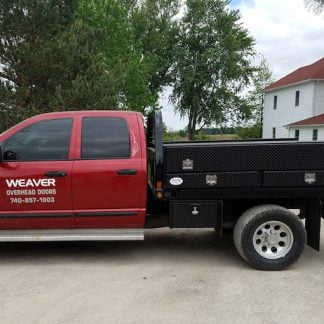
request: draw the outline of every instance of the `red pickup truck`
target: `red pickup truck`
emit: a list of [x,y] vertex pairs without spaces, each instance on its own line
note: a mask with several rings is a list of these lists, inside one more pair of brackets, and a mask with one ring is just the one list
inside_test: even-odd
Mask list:
[[[0,135],[0,241],[99,240],[140,240],[144,238],[144,229],[165,226],[172,228],[214,228],[219,235],[232,229],[235,246],[242,257],[255,268],[267,270],[279,270],[291,264],[301,255],[306,243],[318,250],[320,243],[320,230],[324,192],[324,143],[303,143],[295,141],[177,142],[162,143],[162,113],[157,112],[149,116],[145,131],[143,115],[135,112],[105,111],[80,111],[43,114],[26,120]],[[299,217],[291,212],[293,208],[301,210]],[[305,227],[300,218],[305,218]]]

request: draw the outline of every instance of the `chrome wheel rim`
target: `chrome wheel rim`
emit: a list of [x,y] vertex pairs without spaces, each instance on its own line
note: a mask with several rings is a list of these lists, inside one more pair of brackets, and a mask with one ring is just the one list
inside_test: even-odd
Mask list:
[[255,231],[253,237],[253,245],[257,253],[263,257],[267,259],[278,259],[283,257],[289,253],[293,245],[294,237],[292,232],[290,228],[285,224],[279,221],[268,221],[259,226]]

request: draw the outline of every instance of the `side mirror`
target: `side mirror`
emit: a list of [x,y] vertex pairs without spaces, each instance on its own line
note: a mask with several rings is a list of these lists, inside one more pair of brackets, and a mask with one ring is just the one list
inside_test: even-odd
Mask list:
[[2,147],[2,143],[0,143],[0,162],[4,161],[3,160],[3,154]]

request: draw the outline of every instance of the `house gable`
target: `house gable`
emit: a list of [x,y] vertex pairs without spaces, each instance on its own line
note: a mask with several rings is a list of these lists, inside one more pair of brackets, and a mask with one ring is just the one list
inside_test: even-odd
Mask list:
[[324,80],[324,57],[310,65],[304,66],[294,71],[273,83],[268,86],[263,90],[266,92],[268,92],[278,88],[287,87],[287,86],[296,85],[312,80]]
[[284,138],[291,137],[291,132],[287,126],[295,121],[302,120],[319,115],[324,114],[324,57],[314,63],[300,68],[296,70],[270,85],[264,89],[265,92],[263,118],[263,138],[272,138],[274,133],[276,138]]

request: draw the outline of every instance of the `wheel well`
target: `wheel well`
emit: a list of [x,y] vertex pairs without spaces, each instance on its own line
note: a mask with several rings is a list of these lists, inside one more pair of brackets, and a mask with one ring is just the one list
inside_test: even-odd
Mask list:
[[246,211],[254,206],[271,204],[281,206],[288,209],[292,209],[296,210],[296,214],[300,214],[300,218],[305,217],[305,209],[307,208],[307,204],[308,200],[298,199],[275,199],[257,199],[251,200],[241,199],[233,200],[235,199],[227,200],[223,200],[223,226],[229,228],[234,226],[240,216]]
[[289,209],[293,209],[297,210],[297,214],[301,219],[305,219],[305,224],[307,235],[307,244],[315,250],[319,251],[320,245],[320,239],[321,219],[323,216],[322,201],[318,198],[305,198],[281,199],[269,199],[247,200],[223,200],[223,228],[233,228],[240,217],[243,213],[253,207],[260,205],[265,205],[269,204],[276,205]]

